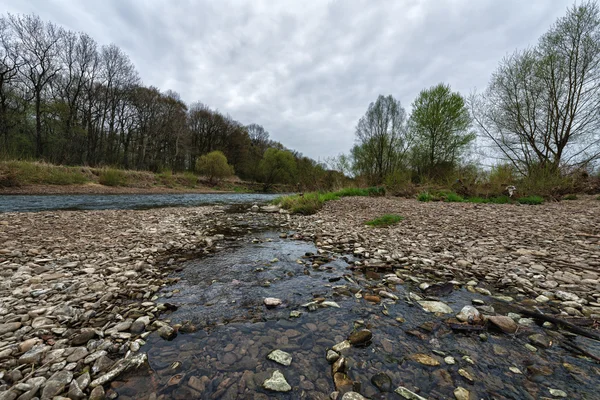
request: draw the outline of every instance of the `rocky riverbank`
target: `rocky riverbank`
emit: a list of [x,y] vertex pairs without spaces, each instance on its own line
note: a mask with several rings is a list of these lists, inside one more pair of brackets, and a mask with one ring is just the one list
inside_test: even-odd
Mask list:
[[[261,213],[258,207],[235,215],[216,207],[179,208],[139,211],[67,211],[0,215],[0,399],[66,398],[114,398],[119,390],[129,391],[122,398],[136,398],[137,387],[110,383],[125,372],[147,363],[148,341],[172,340],[178,333],[191,335],[173,340],[195,360],[192,364],[178,349],[167,348],[155,356],[165,374],[164,388],[179,390],[174,398],[205,395],[214,398],[267,398],[264,391],[280,398],[277,387],[293,394],[293,398],[327,398],[333,391],[345,399],[360,399],[358,392],[372,398],[390,398],[391,390],[406,398],[419,398],[419,390],[436,381],[427,398],[441,398],[450,393],[461,400],[502,387],[485,373],[493,366],[512,375],[527,373],[525,388],[532,398],[560,396],[568,392],[563,374],[571,374],[584,387],[600,377],[600,370],[591,363],[585,372],[566,357],[556,369],[547,357],[563,357],[556,346],[564,337],[548,324],[548,332],[533,329],[528,316],[493,308],[488,299],[561,318],[593,333],[600,312],[598,270],[600,263],[600,202],[585,200],[536,206],[427,203],[397,199],[348,198],[328,203],[318,214],[308,217]],[[265,260],[261,268],[252,267],[253,274],[272,274],[256,280],[255,286],[271,286],[288,276],[329,276],[314,281],[313,298],[297,298],[287,285],[281,301],[250,299],[232,307],[253,309],[252,317],[276,323],[250,323],[243,331],[194,336],[194,323],[161,320],[160,315],[173,311],[183,300],[175,284],[186,261],[227,250],[226,241],[266,225],[279,229],[281,241],[291,238],[315,242],[317,253],[293,260],[283,270],[279,259]],[[368,228],[363,222],[388,213],[401,214],[405,220],[389,228]],[[219,289],[226,294],[241,282],[234,280],[210,286],[213,298],[203,299],[207,306],[219,300]],[[273,345],[282,352],[275,357],[286,359],[281,373],[273,369]],[[349,264],[342,277],[330,264],[344,257]],[[449,308],[444,297],[454,290],[459,309]],[[170,398],[174,393],[151,389],[150,398]],[[411,305],[414,315],[400,315],[398,306]],[[205,365],[199,375],[180,370]],[[488,336],[486,324],[495,327],[500,336]],[[474,332],[475,337],[451,335],[451,331]],[[301,368],[299,379],[284,368]],[[322,371],[316,367],[328,362],[333,366]],[[470,300],[458,292],[479,296]],[[494,351],[483,350],[483,342]],[[461,351],[452,352],[456,342]]]

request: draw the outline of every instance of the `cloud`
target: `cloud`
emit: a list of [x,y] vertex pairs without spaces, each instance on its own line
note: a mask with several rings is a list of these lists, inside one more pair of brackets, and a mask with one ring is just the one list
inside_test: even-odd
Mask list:
[[353,143],[355,123],[379,94],[393,94],[408,110],[418,91],[443,81],[465,94],[476,88],[484,89],[500,58],[516,49],[532,45],[569,6],[570,0],[497,1],[493,0],[410,0],[399,2],[356,0],[319,1],[229,1],[111,0],[82,2],[77,0],[6,0],[5,9],[12,13],[34,13],[72,30],[87,32],[101,44],[115,43],[129,55],[145,84],[176,91],[189,103],[200,101],[246,124],[259,123],[270,132],[272,138],[315,159],[323,159],[349,150]]

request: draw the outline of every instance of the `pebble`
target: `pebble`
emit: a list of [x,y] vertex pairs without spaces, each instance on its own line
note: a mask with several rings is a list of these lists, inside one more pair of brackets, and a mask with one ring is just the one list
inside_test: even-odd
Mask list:
[[262,385],[265,389],[278,392],[286,392],[291,391],[291,387],[286,380],[283,374],[279,370],[275,370],[271,376],[271,377],[265,380]]

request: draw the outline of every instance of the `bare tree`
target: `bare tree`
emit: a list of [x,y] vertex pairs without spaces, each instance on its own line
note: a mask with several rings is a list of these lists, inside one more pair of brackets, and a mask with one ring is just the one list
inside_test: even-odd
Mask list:
[[44,156],[44,146],[42,128],[42,106],[44,91],[60,71],[62,67],[59,58],[59,42],[63,35],[63,30],[50,22],[44,23],[38,16],[30,15],[9,15],[9,20],[14,32],[20,43],[19,54],[23,64],[19,71],[27,84],[34,102],[36,123],[35,136],[36,140],[35,153],[36,157]]
[[15,39],[8,19],[1,17],[0,20],[0,134],[3,138],[4,150],[8,152],[9,144],[10,126],[11,98],[15,98],[15,91],[19,83],[18,78],[19,69],[21,65],[21,61],[19,57],[19,47],[18,43]]
[[569,9],[566,16],[559,19],[541,39],[535,48],[517,52],[501,61],[485,94],[471,98],[471,106],[474,119],[483,134],[495,144],[503,156],[522,174],[531,174],[540,169],[556,173],[563,167],[584,166],[600,158],[600,9],[596,1],[588,1]]

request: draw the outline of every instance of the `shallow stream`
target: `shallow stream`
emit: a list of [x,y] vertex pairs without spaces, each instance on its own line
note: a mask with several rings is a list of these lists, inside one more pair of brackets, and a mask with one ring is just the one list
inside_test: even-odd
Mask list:
[[[377,284],[380,280],[368,281],[363,273],[348,270],[350,259],[340,256],[315,256],[316,250],[312,243],[283,238],[280,231],[254,232],[244,235],[226,236],[226,247],[214,256],[186,262],[178,276],[181,280],[163,291],[159,301],[177,305],[177,310],[162,316],[163,320],[195,326],[196,332],[180,334],[169,342],[152,333],[142,348],[149,355],[149,367],[131,373],[112,384],[120,399],[139,398],[192,399],[327,399],[335,389],[330,365],[325,358],[327,349],[344,340],[355,330],[367,328],[373,332],[372,343],[366,347],[353,347],[343,352],[348,362],[348,375],[355,383],[355,390],[371,399],[400,399],[392,390],[403,386],[427,399],[454,399],[454,389],[462,386],[471,393],[471,399],[524,399],[555,398],[550,390],[564,391],[570,399],[599,399],[600,365],[564,349],[559,342],[565,338],[556,332],[537,325],[522,328],[513,335],[490,331],[454,332],[445,321],[454,315],[437,316],[426,312],[415,302],[406,300],[410,291],[423,296],[415,283],[397,285],[389,290],[400,298],[397,302],[385,299],[379,304],[368,303],[359,295],[367,293],[366,287]],[[503,307],[495,299],[460,289],[439,298],[456,312],[476,298],[500,312]],[[292,389],[289,393],[277,393],[263,389],[262,384],[276,369],[282,372]],[[547,349],[539,347],[535,352],[525,347],[533,333],[542,333],[554,343]],[[267,359],[267,354],[276,348],[291,354],[294,359],[289,367]],[[340,307],[319,308],[313,311],[301,306],[318,296],[336,302]],[[282,299],[282,305],[269,310],[262,302],[267,296]],[[578,338],[576,342],[600,355],[598,343]],[[415,361],[415,354],[425,354],[439,364],[431,366]],[[458,372],[462,369],[472,376],[472,382]],[[456,361],[452,366],[443,360],[448,355]],[[295,319],[289,314],[297,310],[302,314]]]

